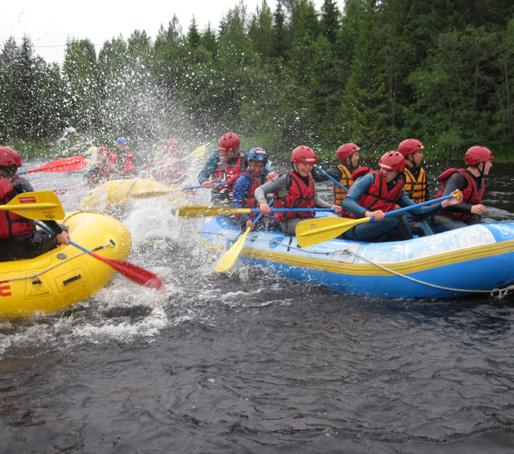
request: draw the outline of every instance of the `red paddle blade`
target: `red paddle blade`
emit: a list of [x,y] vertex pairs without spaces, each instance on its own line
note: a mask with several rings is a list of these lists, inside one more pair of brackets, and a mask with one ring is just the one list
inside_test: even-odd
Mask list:
[[123,261],[105,258],[95,253],[91,252],[91,255],[115,269],[129,279],[141,285],[155,289],[161,289],[164,285],[162,278],[155,274],[145,269],[126,261]]
[[87,162],[85,158],[81,156],[73,156],[69,157],[60,159],[49,162],[38,168],[34,169],[30,169],[27,173],[42,172],[64,172],[78,170],[85,168],[87,166]]

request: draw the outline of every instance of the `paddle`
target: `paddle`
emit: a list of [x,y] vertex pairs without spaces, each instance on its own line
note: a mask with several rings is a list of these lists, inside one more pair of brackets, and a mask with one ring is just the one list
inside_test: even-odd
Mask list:
[[331,175],[323,169],[320,165],[316,165],[316,169],[321,172],[324,176],[330,180],[336,185],[345,191],[348,192],[348,188],[343,185]]
[[[110,266],[122,274],[129,279],[138,284],[155,289],[161,289],[164,284],[163,280],[157,275],[143,268],[133,264],[127,261],[123,261],[114,259],[109,259],[98,254],[76,243],[70,239],[69,244],[90,255],[100,261]],[[52,229],[43,223],[38,221],[34,221],[37,225],[49,233],[53,233]]]
[[193,150],[189,155],[190,158],[203,158],[207,152],[207,146],[206,144],[202,144]]
[[0,205],[0,211],[10,211],[28,219],[50,220],[61,219],[64,217],[64,211],[60,202],[55,193],[48,191],[40,191],[36,192],[26,192],[17,195],[5,205]]
[[[252,229],[249,226],[245,231],[239,238],[230,248],[218,261],[213,271],[220,273],[227,272],[233,265],[242,251],[245,241]],[[262,212],[255,218],[254,223],[258,222],[262,216]]]
[[[231,247],[219,260],[216,265],[214,271],[217,272],[227,272],[233,265],[242,251],[246,239],[251,231],[248,227],[240,237]],[[254,225],[258,223],[262,217],[264,213],[260,212],[253,221]],[[272,199],[269,204],[272,205],[274,201]]]
[[[178,209],[178,215],[182,217],[205,217],[223,215],[225,215],[259,213],[262,211],[258,208],[236,208],[221,206],[188,205],[187,206],[183,206]],[[274,213],[283,212],[334,212],[334,209],[330,208],[271,208],[270,212]]]
[[[295,233],[299,245],[305,247],[320,243],[337,237],[353,227],[360,224],[372,221],[374,217],[367,217],[356,219],[336,217],[327,217],[323,218],[318,218],[302,221],[296,226]],[[385,213],[385,217],[393,216],[403,212],[409,211],[424,206],[429,205],[453,198],[459,198],[461,193],[457,192],[435,199],[391,211]]]
[[52,161],[34,169],[22,170],[17,173],[20,175],[29,173],[42,172],[65,172],[83,169],[87,166],[87,162],[85,158],[81,156],[73,156]]

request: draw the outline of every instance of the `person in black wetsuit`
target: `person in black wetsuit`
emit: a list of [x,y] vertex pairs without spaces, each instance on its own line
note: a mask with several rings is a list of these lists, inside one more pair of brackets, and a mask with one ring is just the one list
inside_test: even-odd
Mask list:
[[[5,261],[32,258],[42,254],[54,248],[60,243],[68,244],[69,240],[68,233],[56,221],[43,221],[55,232],[51,234],[36,229],[34,222],[9,211],[0,211],[0,261]],[[0,204],[5,205],[18,194],[35,191],[32,185],[25,179],[17,175],[17,171],[21,164],[21,159],[18,153],[10,147],[0,145]]]
[[491,150],[484,146],[472,146],[466,152],[464,158],[467,168],[450,168],[443,172],[437,179],[442,183],[435,197],[447,195],[457,189],[462,192],[462,202],[439,211],[433,218],[433,224],[434,230],[438,232],[450,230],[481,222],[481,217],[486,211],[486,207],[482,203],[485,193],[485,180],[489,173],[493,164],[494,156]]

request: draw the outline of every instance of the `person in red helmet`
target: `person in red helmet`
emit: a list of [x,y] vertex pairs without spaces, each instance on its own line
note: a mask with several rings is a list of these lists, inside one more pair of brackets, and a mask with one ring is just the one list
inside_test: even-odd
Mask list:
[[155,158],[149,162],[148,169],[153,177],[157,180],[165,182],[169,184],[176,184],[187,178],[186,171],[186,167],[183,159],[180,153],[178,142],[175,138],[170,138],[159,143],[158,151]]
[[204,187],[211,188],[212,201],[220,203],[229,203],[231,199],[234,185],[236,181],[246,167],[240,145],[240,138],[235,132],[227,132],[221,136],[218,142],[218,150],[210,156],[198,176],[199,183]]
[[[360,147],[353,143],[345,143],[340,145],[336,151],[336,158],[338,162],[336,167],[328,169],[326,173],[341,183],[341,185],[349,189],[353,183],[351,176],[352,172],[358,168],[360,157]],[[334,194],[334,204],[341,206],[344,198],[346,196],[347,192],[339,186],[334,184],[333,190]],[[325,181],[329,178],[322,172],[315,168],[313,172],[313,177],[316,182]]]
[[[34,222],[9,211],[0,211],[0,261],[6,261],[31,258],[35,257],[56,247],[58,243],[69,243],[69,237],[67,233],[60,225],[53,221],[43,221],[54,231],[52,235],[36,229]],[[0,146],[0,205],[6,204],[18,194],[35,191],[32,185],[25,179],[17,175],[18,168],[21,167],[21,158],[15,150],[7,146]]]
[[406,167],[404,171],[405,181],[404,190],[409,197],[416,203],[421,203],[429,199],[426,173],[422,165],[424,154],[424,146],[422,142],[413,138],[402,140],[398,146],[398,151],[405,157]]
[[[314,166],[317,161],[317,155],[313,149],[304,145],[297,147],[292,151],[290,161],[292,166],[292,170],[256,188],[254,195],[262,213],[266,215],[270,213],[270,208],[266,196],[269,194],[275,194],[275,202],[274,206],[277,208],[308,208],[320,207],[325,208],[333,208],[337,212],[341,212],[341,207],[328,203],[320,198],[317,194],[313,179],[311,174]],[[314,217],[316,213],[307,211],[305,212],[299,212],[279,213],[275,216],[280,223],[281,229],[287,233],[294,234],[296,225],[304,219]]]
[[463,195],[461,203],[452,206],[438,212],[433,218],[433,224],[436,231],[443,231],[450,230],[472,224],[481,222],[481,217],[486,211],[486,207],[482,202],[484,198],[486,184],[485,181],[493,165],[494,156],[491,150],[484,146],[476,145],[469,148],[466,152],[464,158],[466,168],[450,168],[443,172],[437,179],[441,184],[437,192],[437,197],[446,195],[457,189],[461,191]]
[[[405,158],[400,152],[393,150],[385,153],[379,160],[379,170],[372,170],[366,167],[361,167],[352,173],[354,183],[343,202],[343,216],[352,218],[373,217],[374,221],[357,225],[343,234],[344,238],[353,240],[373,242],[403,240],[413,238],[411,229],[406,217],[402,215],[398,216],[384,217],[385,213],[394,210],[398,206],[402,207],[414,205],[414,203],[403,190],[405,182],[403,174],[405,167]],[[419,208],[413,211],[418,216],[426,216],[443,207],[458,203],[454,198],[429,206]]]

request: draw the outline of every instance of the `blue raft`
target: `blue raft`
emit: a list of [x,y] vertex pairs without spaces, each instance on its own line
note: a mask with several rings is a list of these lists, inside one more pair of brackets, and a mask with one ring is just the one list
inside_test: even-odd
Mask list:
[[[448,298],[473,293],[493,293],[514,284],[514,222],[501,222],[475,225],[430,236],[403,241],[379,243],[368,243],[336,239],[304,248],[298,246],[296,238],[277,231],[257,231],[250,234],[240,255],[240,260],[245,263],[271,268],[280,275],[299,281],[306,281],[325,286],[337,292],[357,295],[382,297],[398,299],[411,298]],[[220,252],[229,248],[241,233],[239,226],[227,217],[206,218],[200,229],[200,236],[208,246]]]

